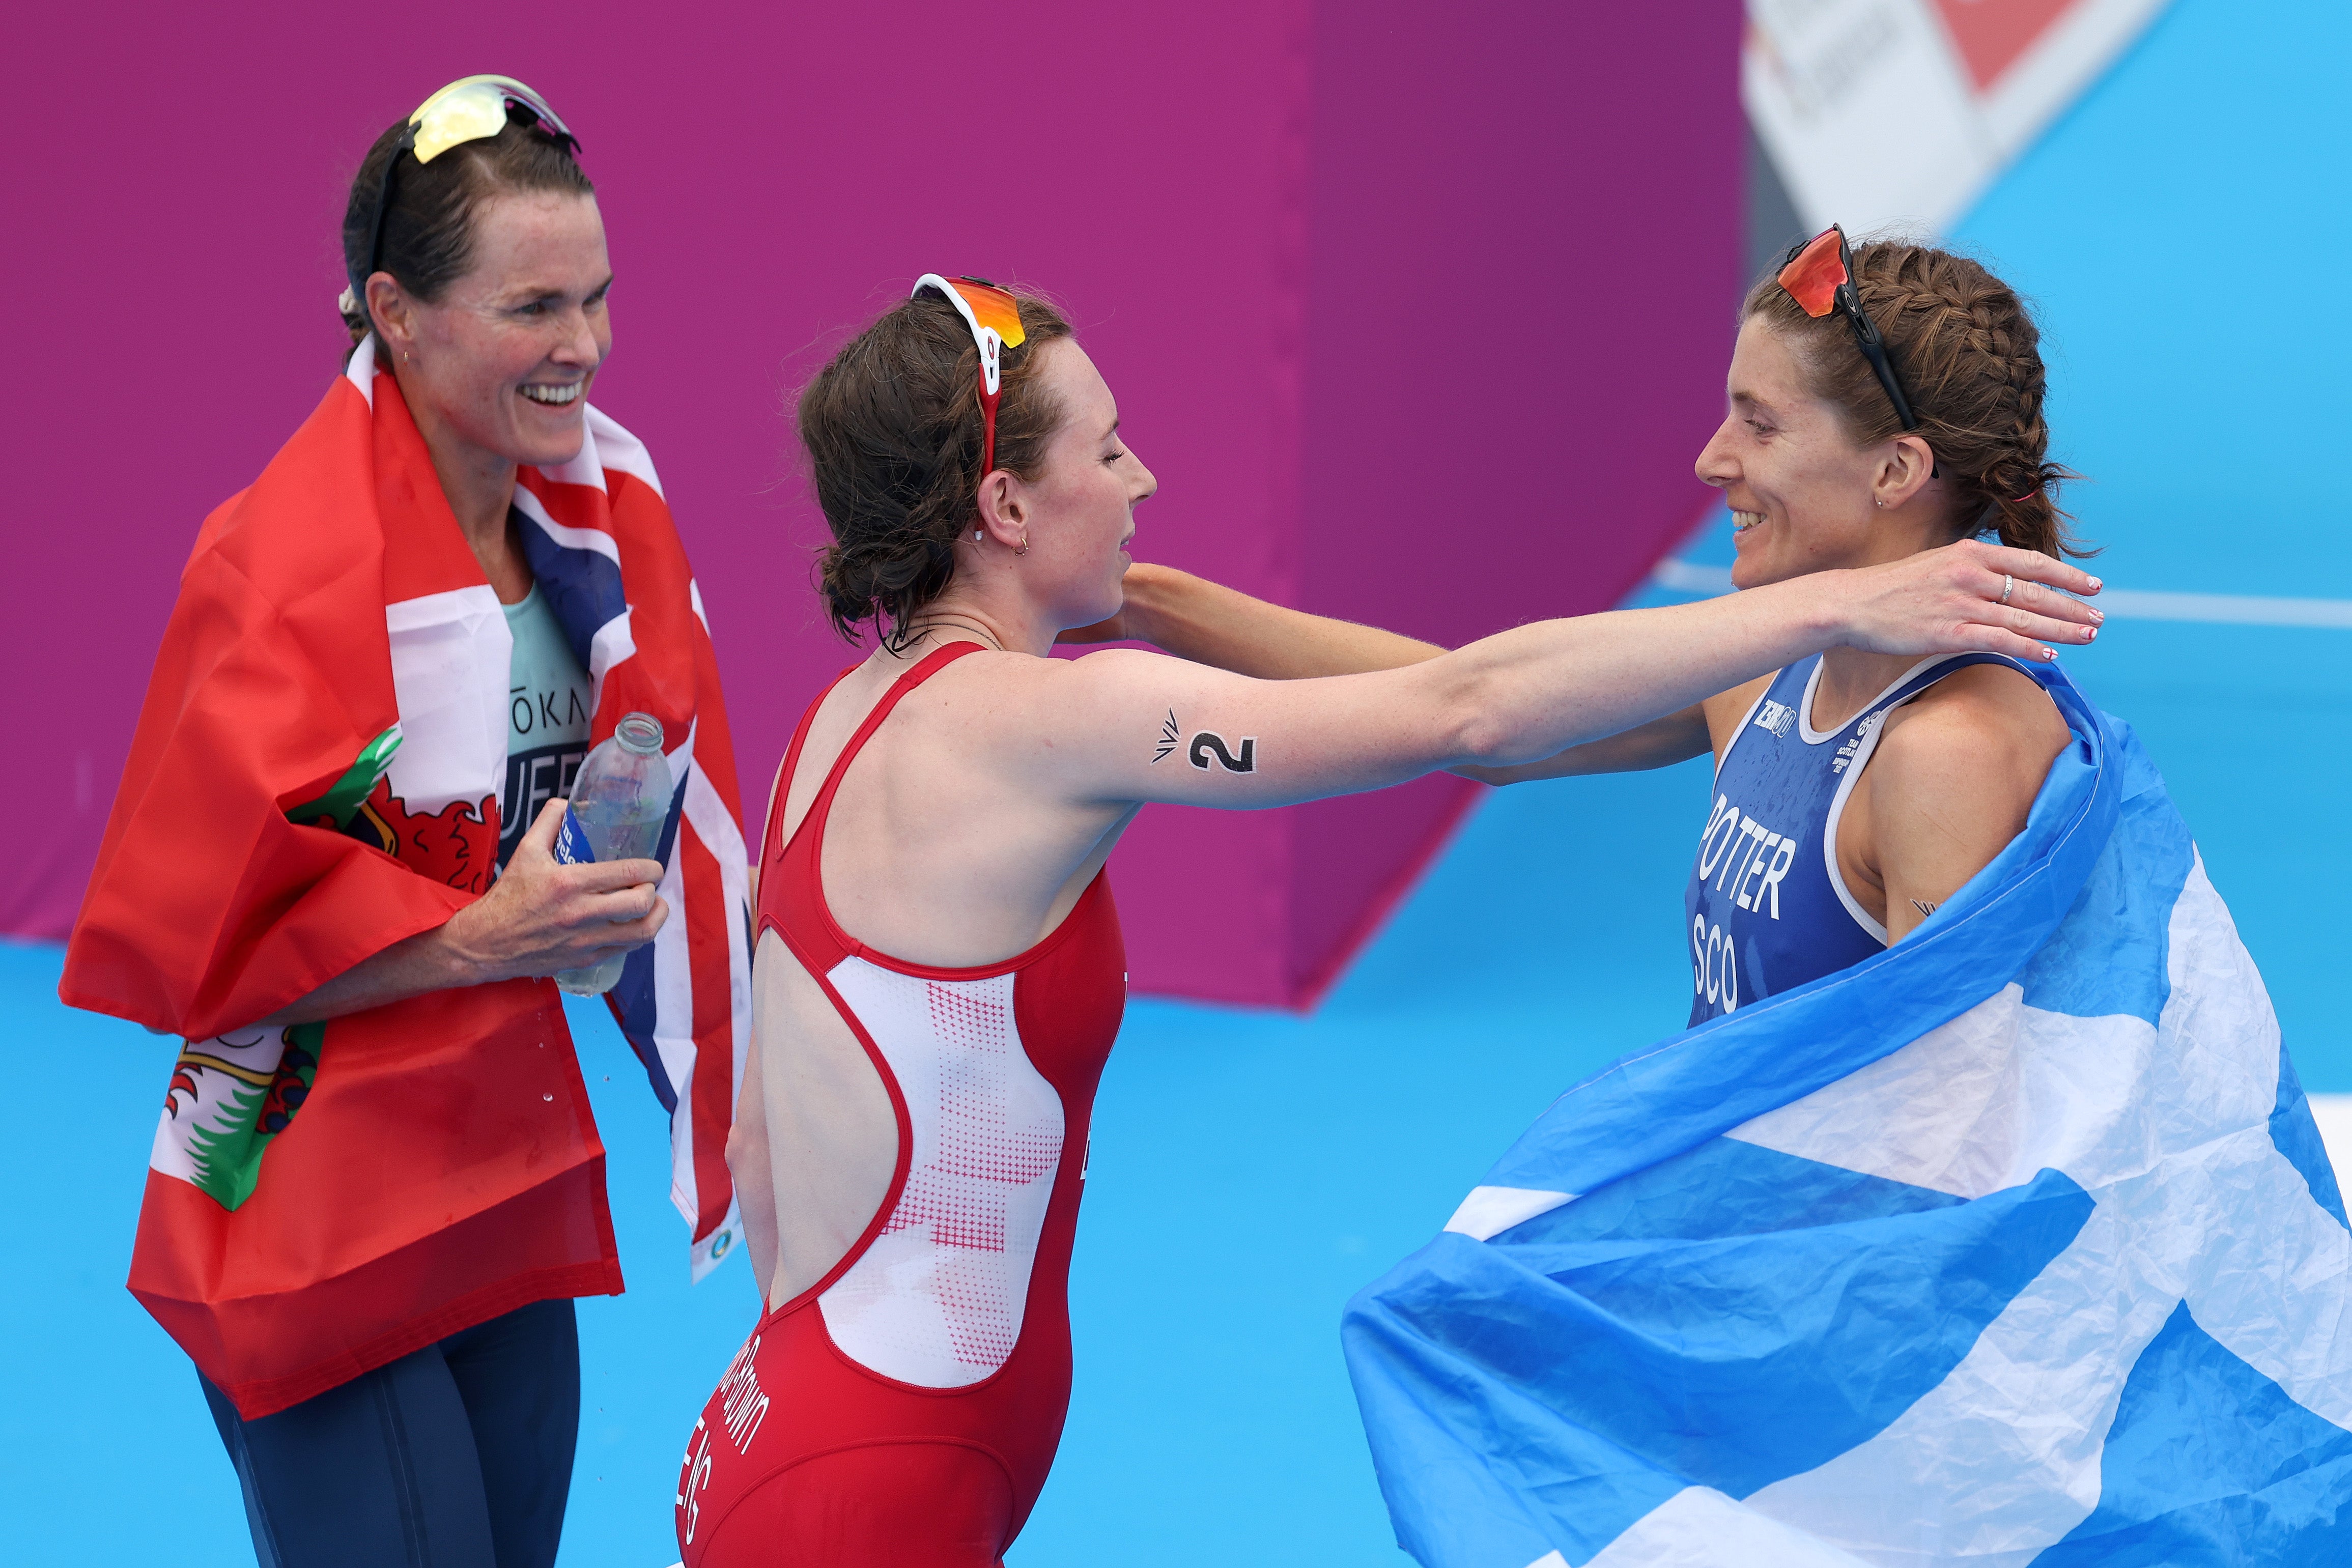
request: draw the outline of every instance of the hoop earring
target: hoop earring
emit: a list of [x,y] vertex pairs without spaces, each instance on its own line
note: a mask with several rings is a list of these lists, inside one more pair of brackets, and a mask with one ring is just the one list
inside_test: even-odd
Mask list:
[[1024,534],[1022,542],[1014,552],[1017,556],[1024,557],[1029,553],[1030,546]]

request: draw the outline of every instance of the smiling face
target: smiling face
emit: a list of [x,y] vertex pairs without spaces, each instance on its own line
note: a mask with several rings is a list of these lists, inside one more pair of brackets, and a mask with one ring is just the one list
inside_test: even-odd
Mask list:
[[1728,413],[1694,465],[1701,481],[1722,490],[1735,522],[1734,584],[1747,589],[1823,570],[1878,564],[1947,542],[1942,484],[1928,477],[1933,462],[1920,438],[1907,435],[1866,448],[1855,446],[1836,408],[1807,392],[1802,366],[1784,337],[1759,317],[1750,316],[1741,327],[1727,379]]
[[1074,340],[1061,337],[1041,346],[1040,388],[1063,415],[1034,478],[1017,482],[1016,497],[1021,505],[1033,553],[1021,560],[1024,588],[1060,629],[1091,624],[1118,612],[1122,602],[1121,579],[1131,560],[1126,548],[1135,532],[1134,507],[1155,492],[1158,481],[1119,436],[1118,405],[1097,368]]
[[433,302],[417,301],[381,272],[370,280],[370,296],[404,393],[433,445],[456,447],[473,464],[558,465],[577,455],[583,443],[586,392],[612,343],[605,299],[612,279],[601,215],[593,197],[545,192],[509,192],[488,198],[472,215],[473,265]]

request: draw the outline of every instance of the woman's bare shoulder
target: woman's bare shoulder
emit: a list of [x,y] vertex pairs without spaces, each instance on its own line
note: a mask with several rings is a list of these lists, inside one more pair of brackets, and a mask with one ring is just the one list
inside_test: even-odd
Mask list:
[[2052,760],[2065,744],[2070,730],[2047,691],[2029,674],[2006,664],[1985,664],[1958,669],[1889,715],[1874,768],[1893,764],[1886,770],[1995,784],[2010,774],[2036,790]]
[[1044,654],[980,646],[933,673],[901,706],[929,716],[925,724],[952,714],[956,729],[969,736],[1005,724],[1029,733],[1040,718],[1061,714],[1076,695],[1125,670],[1182,663],[1164,654],[1129,648],[1101,649],[1078,655]]

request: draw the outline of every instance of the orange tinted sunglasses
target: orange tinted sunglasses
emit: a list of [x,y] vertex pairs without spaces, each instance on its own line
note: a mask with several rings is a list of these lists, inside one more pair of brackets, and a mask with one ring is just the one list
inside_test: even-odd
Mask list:
[[928,289],[940,294],[957,309],[971,331],[980,354],[979,384],[983,417],[983,455],[982,477],[992,471],[996,418],[1001,392],[1001,352],[1003,348],[1022,345],[1025,336],[1013,296],[984,279],[927,274],[918,279],[909,298],[919,297]]
[[1776,281],[1811,318],[1819,319],[1836,309],[1847,319],[1860,348],[1887,393],[1905,431],[1916,430],[1919,422],[1887,355],[1882,335],[1863,308],[1853,278],[1852,254],[1841,225],[1836,225],[1790,250]]

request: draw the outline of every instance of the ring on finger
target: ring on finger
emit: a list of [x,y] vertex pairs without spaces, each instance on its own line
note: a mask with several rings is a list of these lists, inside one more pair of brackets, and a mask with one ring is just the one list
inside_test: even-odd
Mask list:
[[2008,604],[2015,585],[2015,580],[2012,574],[2004,574],[2004,587],[1998,601],[2004,605]]

